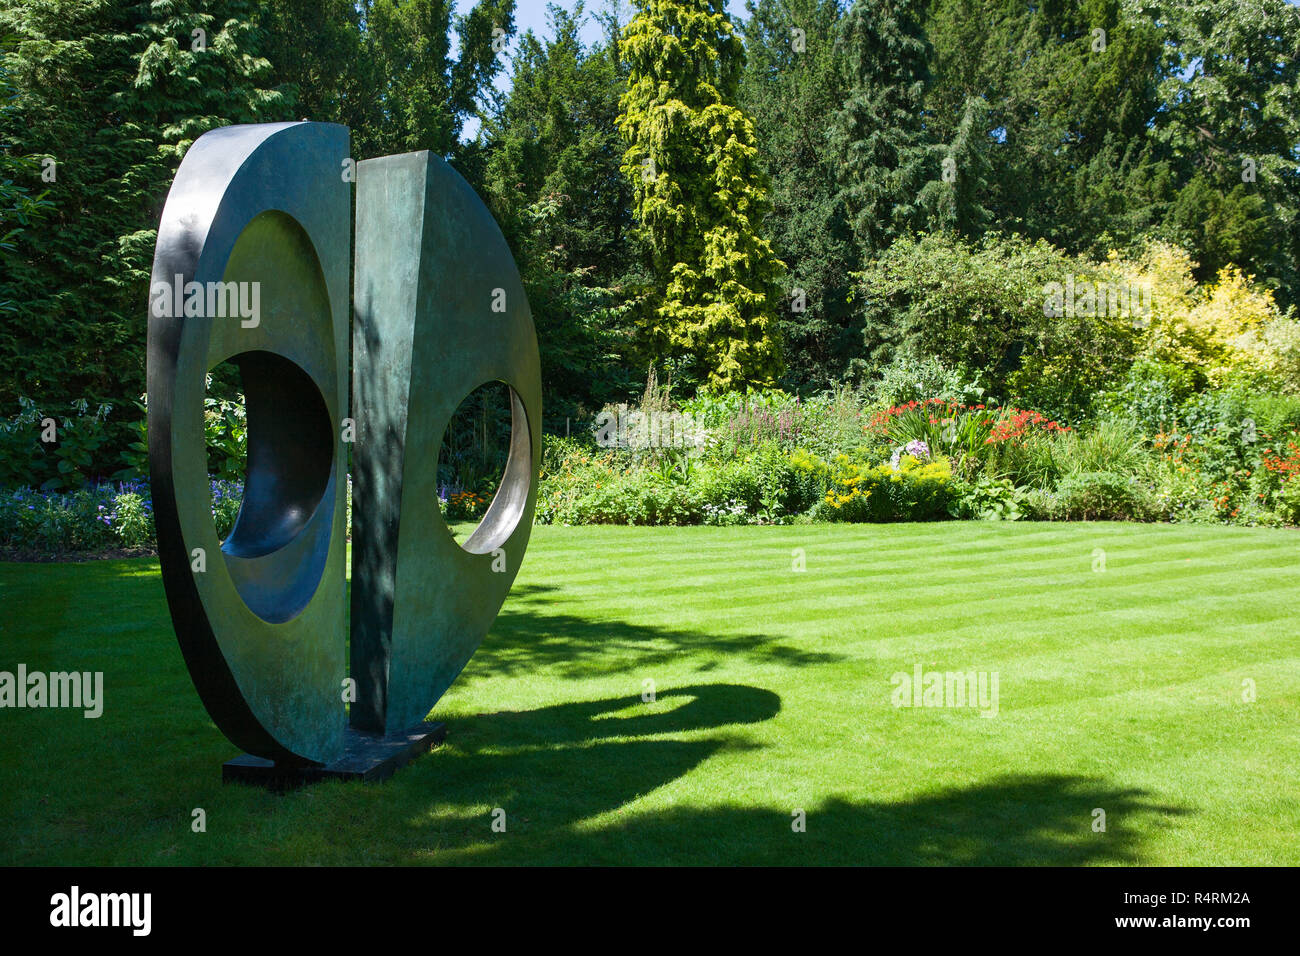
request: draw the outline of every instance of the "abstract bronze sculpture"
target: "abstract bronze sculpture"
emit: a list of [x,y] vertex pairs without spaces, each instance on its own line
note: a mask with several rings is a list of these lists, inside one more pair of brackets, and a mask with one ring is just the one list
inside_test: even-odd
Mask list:
[[[540,368],[531,316],[514,261],[490,213],[461,177],[428,152],[351,163],[346,128],[328,124],[290,123],[226,127],[199,137],[179,168],[160,222],[151,288],[148,343],[149,443],[160,561],[175,630],[196,688],[219,729],[250,756],[226,764],[226,777],[287,783],[326,776],[380,778],[437,738],[437,726],[421,723],[484,638],[518,571],[531,527],[540,450]],[[500,381],[511,387],[512,433],[505,475],[484,519],[462,547],[451,536],[439,510],[435,477],[442,434],[460,401],[481,384]],[[240,512],[225,542],[218,541],[211,511],[203,420],[206,373],[227,359],[240,368],[247,402],[247,476]],[[348,418],[350,180],[357,184],[352,420]],[[354,480],[350,653],[346,578],[346,480],[350,447]]]

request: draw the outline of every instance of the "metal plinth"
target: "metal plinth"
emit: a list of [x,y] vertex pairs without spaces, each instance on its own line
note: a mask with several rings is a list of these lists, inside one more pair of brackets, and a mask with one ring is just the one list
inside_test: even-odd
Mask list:
[[304,765],[278,764],[270,760],[245,754],[225,762],[222,773],[223,783],[237,782],[257,785],[276,790],[288,790],[324,780],[379,782],[391,777],[397,770],[444,740],[447,733],[445,723],[424,723],[403,733],[385,736],[348,729],[345,736],[345,750],[343,756],[329,765]]

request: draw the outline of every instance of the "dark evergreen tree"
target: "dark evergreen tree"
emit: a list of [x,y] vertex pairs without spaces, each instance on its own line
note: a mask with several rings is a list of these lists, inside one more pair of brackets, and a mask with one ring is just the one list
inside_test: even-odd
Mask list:
[[606,40],[586,50],[578,37],[585,10],[580,3],[572,12],[550,6],[551,37],[543,39],[530,32],[521,37],[514,59],[511,89],[501,111],[486,127],[485,195],[519,262],[539,336],[548,420],[562,425],[565,418],[587,416],[613,397],[625,397],[634,385],[629,354],[633,349],[628,302],[645,277],[637,277],[631,213],[631,186],[620,170],[623,150],[616,124],[625,79],[618,53],[619,25],[606,21]]
[[830,136],[840,164],[841,195],[864,258],[871,258],[897,238],[915,229],[925,221],[919,198],[925,183],[939,175],[923,122],[924,95],[929,76],[930,47],[921,24],[922,9],[919,0],[856,0],[843,19],[838,42],[847,96],[834,119]]
[[776,251],[787,266],[787,292],[777,317],[786,355],[785,385],[795,388],[823,388],[841,376],[861,344],[850,296],[849,272],[859,266],[848,216],[836,179],[840,161],[830,142],[828,121],[844,103],[845,90],[836,43],[843,11],[840,0],[751,0],[745,27],[747,62],[741,90],[743,108],[753,117],[757,143],[771,181],[771,210],[764,223]]
[[229,123],[274,118],[280,96],[260,84],[267,62],[259,57],[251,4],[238,0],[133,4],[100,0],[51,0],[40,3],[10,3],[0,10],[0,34],[13,34],[17,40],[4,65],[19,93],[0,117],[0,139],[38,164],[51,209],[46,225],[19,233],[0,279],[0,299],[12,302],[13,311],[0,328],[0,407],[12,407],[20,394],[54,406],[80,398],[116,404],[118,413],[143,390],[146,291],[158,215],[183,150],[203,131]]

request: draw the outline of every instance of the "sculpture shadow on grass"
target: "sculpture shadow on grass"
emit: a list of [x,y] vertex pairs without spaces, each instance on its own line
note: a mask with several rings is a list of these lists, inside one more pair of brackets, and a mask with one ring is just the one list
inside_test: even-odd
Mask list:
[[[744,685],[726,684],[706,684],[662,689],[651,703],[636,695],[591,701],[565,703],[527,711],[501,711],[478,715],[469,721],[457,721],[458,725],[466,724],[462,747],[471,752],[485,747],[556,746],[588,743],[618,737],[639,737],[718,729],[729,726],[761,723],[779,714],[781,698],[770,690]],[[628,716],[629,709],[639,712]]]
[[[384,787],[386,801],[393,800],[394,818],[430,821],[435,845],[449,849],[473,845],[488,832],[486,817],[478,812],[465,817],[463,807],[508,807],[513,832],[558,833],[574,823],[615,810],[686,775],[723,750],[749,750],[759,746],[733,731],[774,718],[781,708],[780,697],[769,690],[742,685],[708,684],[663,690],[650,705],[636,695],[554,705],[527,711],[503,711],[454,720],[454,742],[413,763]],[[417,854],[430,834],[423,821],[394,836]],[[677,740],[673,736],[702,733],[708,736]]]
[[695,670],[705,673],[727,658],[741,657],[750,663],[769,663],[797,668],[841,661],[845,655],[822,651],[807,651],[784,642],[776,636],[757,633],[711,634],[696,630],[642,625],[618,619],[596,619],[561,613],[548,613],[536,607],[554,587],[545,585],[515,586],[510,598],[460,680],[467,681],[482,676],[527,674],[541,667],[551,667],[563,676],[575,678],[622,672],[626,670],[680,662],[686,653],[697,657],[715,655],[713,660],[701,660]]

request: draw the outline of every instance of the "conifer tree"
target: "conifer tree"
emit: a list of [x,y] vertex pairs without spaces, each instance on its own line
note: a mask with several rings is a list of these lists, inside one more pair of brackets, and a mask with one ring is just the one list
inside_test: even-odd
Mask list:
[[865,258],[870,258],[924,221],[920,193],[938,172],[933,153],[925,139],[922,118],[930,49],[921,25],[918,0],[856,0],[841,23],[840,49],[848,95],[832,126],[831,137],[841,160],[842,197],[852,216],[852,224]]
[[623,32],[623,54],[629,65],[628,90],[622,100],[619,128],[627,147],[622,170],[632,180],[634,209],[664,292],[653,329],[663,353],[686,360],[685,370],[714,389],[773,384],[779,372],[779,350],[775,316],[784,266],[759,230],[767,207],[767,187],[756,148],[753,123],[736,104],[745,53],[720,0],[638,0],[638,12]]
[[840,162],[829,142],[827,123],[846,99],[836,42],[843,10],[839,0],[750,0],[744,28],[747,62],[741,89],[742,105],[754,120],[761,155],[771,182],[771,210],[765,222],[776,252],[787,265],[790,293],[778,313],[786,367],[783,383],[792,388],[826,388],[841,377],[860,348],[860,332],[856,330],[856,311],[850,301],[850,273],[860,267],[847,214],[836,183]]
[[0,136],[14,153],[36,163],[40,176],[22,184],[43,191],[49,204],[47,221],[16,236],[0,279],[0,297],[14,306],[0,330],[0,407],[10,408],[20,395],[54,406],[79,398],[114,403],[116,413],[136,414],[127,401],[144,390],[145,302],[156,227],[168,186],[185,149],[202,132],[230,123],[283,119],[279,94],[260,86],[267,62],[258,55],[253,5],[247,0],[155,0],[147,5],[101,0],[51,0],[0,6],[0,33],[14,36],[4,67],[18,93],[0,117]]

